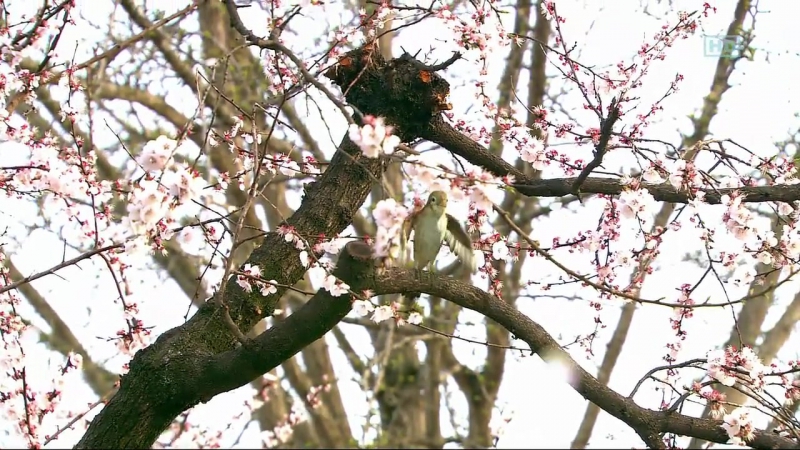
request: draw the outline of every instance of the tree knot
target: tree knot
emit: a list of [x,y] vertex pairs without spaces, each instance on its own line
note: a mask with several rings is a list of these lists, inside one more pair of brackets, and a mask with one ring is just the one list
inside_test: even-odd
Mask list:
[[448,66],[460,58],[458,54],[443,63],[433,66],[427,66],[409,54],[387,61],[377,52],[374,45],[368,44],[343,55],[335,66],[326,71],[324,75],[341,88],[348,102],[363,114],[384,117],[387,123],[395,126],[395,132],[403,141],[408,142],[420,137],[420,132],[427,127],[432,118],[443,111],[453,109],[448,100],[450,89],[449,82],[434,72]]

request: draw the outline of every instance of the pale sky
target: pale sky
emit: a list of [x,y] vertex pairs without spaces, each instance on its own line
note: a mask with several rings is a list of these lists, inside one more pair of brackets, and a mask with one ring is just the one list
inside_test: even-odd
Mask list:
[[[774,151],[773,143],[782,140],[799,127],[800,96],[795,81],[800,70],[800,44],[794,37],[794,18],[800,16],[800,2],[761,1],[754,44],[758,50],[753,62],[740,62],[710,130],[714,137],[732,139],[762,156]],[[564,382],[564,375],[556,368],[546,368],[538,357],[511,357],[508,361],[498,407],[514,413],[497,448],[568,448],[584,414],[586,402]],[[568,43],[578,41],[582,64],[603,69],[621,61],[630,62],[641,44],[648,43],[664,22],[675,24],[677,14],[668,12],[667,2],[650,2],[649,15],[644,14],[638,0],[590,1],[559,0],[559,13],[568,19],[562,28]],[[690,114],[696,114],[711,84],[716,58],[704,56],[703,36],[725,33],[736,2],[717,2],[718,12],[704,20],[701,32],[669,49],[665,60],[653,65],[638,95],[645,109],[664,93],[677,72],[685,76],[678,92],[665,101],[661,119],[648,128],[645,137],[679,144],[679,133],[691,133]],[[80,269],[71,267],[33,283],[83,342],[97,361],[108,361],[108,369],[118,370],[125,361],[113,357],[117,349],[105,340],[121,327],[120,307],[113,302],[117,293],[102,263],[83,263]],[[669,308],[646,306],[638,310],[610,386],[626,395],[647,369],[664,364],[665,344],[675,341],[669,320],[673,313]],[[584,300],[571,301],[560,298],[518,299],[519,308],[565,344],[593,332],[596,313],[588,302],[599,297],[594,291],[572,287],[554,289],[550,294],[576,295]],[[62,238],[43,229],[25,236],[20,223],[31,221],[35,210],[30,202],[0,198],[0,230],[8,226],[20,245],[11,247],[14,262],[25,275],[37,272],[62,262]],[[668,234],[653,275],[648,277],[641,294],[645,298],[664,298],[673,303],[681,283],[696,283],[704,269],[683,260],[685,253],[700,250],[696,232],[689,228]],[[132,299],[139,304],[142,318],[159,333],[181,324],[189,301],[173,282],[162,283],[163,276],[142,269]],[[700,357],[725,341],[733,323],[730,309],[702,309],[684,325],[688,335],[677,361]],[[557,211],[536,223],[531,237],[547,244],[556,236],[566,240],[596,222],[603,204],[591,200],[580,207]],[[444,73],[454,87],[451,96],[456,117],[478,122],[472,86],[460,81],[474,79],[478,69],[467,61],[458,62]],[[341,377],[340,384],[355,436],[360,436],[361,419],[368,408],[360,387],[352,381],[345,357],[336,349],[331,354]],[[193,410],[192,421],[218,429],[221,410],[234,416],[250,393],[250,385],[217,397]],[[594,448],[641,446],[641,441],[628,426],[602,413],[589,445]],[[592,373],[601,362],[606,344],[615,327],[621,302],[606,303],[599,315],[606,326],[595,339],[591,360],[580,346],[569,347],[573,357]],[[434,37],[447,38],[447,31],[430,23],[424,31],[401,32],[394,44],[396,57],[402,47],[412,53],[429,48]],[[49,353],[32,334],[26,347],[34,376],[47,379],[61,360],[57,354],[53,368],[45,367]],[[94,399],[92,392],[78,377],[67,385],[64,401],[77,409]],[[529,262],[524,272],[525,279],[556,280],[559,270],[540,258]],[[800,285],[793,281],[778,288],[778,305],[771,310],[764,327],[770,328]],[[585,127],[598,125],[580,109],[578,94],[573,88],[560,102]],[[456,354],[473,367],[481,361],[486,348],[454,340]],[[342,325],[361,354],[372,355],[367,333],[355,326]],[[493,92],[504,67],[506,51],[497,51],[489,67],[490,87]],[[78,1],[82,13],[97,23],[103,23],[108,6]],[[640,404],[657,409],[662,397],[649,383],[635,397]],[[724,300],[719,284],[703,282],[694,298]],[[588,271],[587,257],[556,254],[557,259],[576,270]],[[631,165],[629,155],[610,155],[605,170],[614,171]],[[328,124],[335,123],[334,137],[344,134],[344,121],[326,103]],[[182,110],[192,111],[197,103],[183,91],[171,94]],[[251,426],[240,441],[241,448],[259,445],[257,427]],[[778,356],[784,360],[795,358],[800,341],[795,335]],[[75,443],[81,433],[67,432],[49,447],[58,449]],[[701,9],[703,1],[672,1],[672,11]],[[44,331],[49,329],[26,305],[21,308],[22,315]],[[482,340],[482,330],[460,325],[457,335]],[[4,145],[0,160],[5,165],[21,156]],[[431,58],[446,59],[452,46],[438,45]],[[311,107],[309,129],[326,130]],[[243,422],[226,434],[223,442],[230,446],[238,435]],[[446,161],[447,153],[440,151],[424,154],[434,161]],[[466,205],[452,205],[452,213],[465,219]],[[65,41],[62,53],[71,55],[75,34]],[[82,26],[80,34],[91,41],[99,33]],[[720,208],[708,208],[706,218],[719,220]],[[304,20],[303,29],[313,36],[313,16]],[[464,312],[462,322],[480,320],[478,313]],[[564,82],[553,77],[550,92],[558,92]],[[575,158],[586,157],[589,148],[575,148]],[[0,440],[2,447],[20,445],[4,436]],[[620,245],[638,243],[632,231]],[[730,297],[741,296],[745,291],[728,286]],[[318,136],[328,152],[331,148],[324,131]],[[701,407],[690,405],[683,412],[697,415]],[[84,42],[77,55],[88,54],[90,47]],[[258,19],[247,15],[248,25],[255,28]],[[685,383],[701,373],[685,372]],[[79,253],[66,249],[66,259]],[[541,294],[534,285],[527,294]],[[443,421],[445,435],[449,430],[448,421]],[[619,279],[626,280],[628,273],[619,273]],[[718,236],[721,243],[730,237]],[[476,278],[479,287],[486,283]]]

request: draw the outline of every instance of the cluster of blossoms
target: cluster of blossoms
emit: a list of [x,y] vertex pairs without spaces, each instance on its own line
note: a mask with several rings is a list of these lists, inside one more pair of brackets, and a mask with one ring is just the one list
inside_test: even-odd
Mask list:
[[[745,384],[748,389],[759,391],[763,389],[766,383],[767,366],[763,365],[751,347],[745,347],[740,350],[731,347],[721,350],[715,350],[708,353],[707,371],[708,376],[726,386],[733,386],[737,380]],[[737,408],[729,414],[724,414],[722,403],[725,399],[723,395],[713,392],[702,392],[701,395],[709,402],[712,415],[718,418],[722,415],[722,427],[728,434],[730,444],[743,445],[752,440],[754,427],[751,415],[751,409],[743,407]]]
[[[379,323],[393,318],[398,326],[402,326],[408,323],[414,325],[422,324],[423,317],[419,312],[413,311],[409,312],[403,318],[403,313],[399,310],[400,304],[396,302],[389,305],[383,305],[376,307],[368,300],[362,300],[358,299],[353,302],[353,309],[359,316],[364,317],[372,313],[371,321]],[[372,296],[370,292],[365,292],[364,297],[368,298]]]
[[707,356],[708,362],[708,375],[722,384],[726,386],[733,386],[738,379],[746,382],[750,388],[759,390],[763,388],[765,384],[764,377],[767,370],[753,350],[749,347],[745,347],[738,351],[732,347],[727,347],[726,349],[710,351]]
[[[31,151],[28,168],[17,170],[13,176],[7,180],[8,187],[18,192],[49,192],[59,198],[80,198],[86,196],[99,196],[110,192],[111,183],[97,180],[94,170],[95,156],[93,152],[83,155],[76,149],[60,148],[56,140],[48,135],[38,141],[32,136],[33,129],[26,127],[17,134],[18,138],[34,145],[30,147]],[[105,196],[97,199],[104,200]]]
[[695,382],[693,385],[693,391],[706,400],[709,406],[711,417],[718,420],[722,420],[721,428],[726,432],[729,438],[728,443],[733,445],[744,446],[753,440],[755,427],[753,423],[752,408],[744,407],[738,407],[729,413],[726,413],[725,404],[726,396],[718,391],[714,390],[707,386],[702,387],[700,383]]
[[389,4],[383,3],[376,6],[371,16],[371,20],[367,21],[367,12],[365,8],[360,8],[358,12],[365,31],[363,32],[357,29],[352,32],[359,35],[358,37],[370,41],[374,40],[378,31],[383,30],[387,24],[395,15],[395,11],[391,8]]
[[515,261],[518,259],[520,245],[517,243],[512,243],[505,237],[498,233],[494,233],[481,242],[483,243],[487,243],[491,242],[491,256],[493,260],[500,261],[504,261],[508,263]]
[[392,154],[401,142],[399,137],[392,134],[392,126],[385,125],[383,117],[368,116],[363,117],[364,125],[361,127],[355,124],[351,124],[349,128],[349,137],[362,151],[364,155],[370,158],[376,158],[383,154]]
[[[110,228],[107,216],[103,214],[95,215],[95,211],[80,204],[80,201],[99,204],[106,202],[111,198],[113,183],[99,180],[96,169],[96,154],[92,151],[84,151],[80,146],[70,147],[60,145],[58,141],[47,133],[41,138],[36,137],[36,130],[25,124],[7,135],[8,141],[4,145],[14,148],[14,143],[21,144],[31,152],[25,162],[12,170],[0,172],[0,189],[4,190],[10,197],[22,198],[23,196],[36,195],[42,198],[44,213],[49,215],[54,211],[65,211],[69,216],[81,244],[94,244],[103,237],[98,235]],[[19,156],[24,155],[23,150],[17,149]],[[7,155],[13,158],[18,155]]]
[[268,296],[277,292],[277,281],[273,279],[266,282],[260,280],[261,274],[261,270],[258,266],[254,266],[250,264],[245,264],[242,269],[242,274],[237,275],[236,283],[243,289],[248,292],[252,292],[254,285],[260,291],[263,296]]
[[[556,155],[552,154],[548,155],[547,150],[542,140],[530,135],[527,130],[523,130],[523,137],[517,146],[521,159],[530,164],[535,170],[542,171],[549,165],[551,160]],[[510,138],[515,138],[513,134]]]
[[[424,189],[432,191],[435,190],[442,190],[448,193],[448,198],[455,201],[461,200],[457,197],[452,197],[449,191],[454,181],[450,178],[439,169],[433,168],[423,162],[422,158],[416,156],[412,156],[405,159],[404,164],[404,170],[415,183],[420,185]],[[464,194],[452,193],[456,196]]]
[[753,441],[754,436],[754,427],[750,413],[750,409],[743,407],[739,407],[723,417],[723,422],[722,427],[727,433],[730,438],[728,442],[730,444],[745,446],[747,442]]
[[350,286],[330,273],[330,262],[316,258],[312,259],[311,254],[315,255],[319,255],[327,253],[333,255],[338,254],[347,241],[340,238],[327,239],[323,236],[319,236],[318,240],[311,248],[312,254],[306,249],[308,243],[296,233],[293,227],[284,225],[278,228],[278,233],[282,235],[287,243],[292,243],[300,252],[299,256],[301,264],[308,269],[308,274],[311,281],[329,292],[336,297],[346,294],[350,291]]
[[[322,64],[324,66],[335,63],[342,54],[349,49],[363,45],[367,42],[373,42],[378,32],[385,29],[387,22],[393,19],[396,13],[394,9],[389,4],[383,3],[381,4],[373,4],[372,13],[368,14],[366,8],[360,8],[358,11],[359,16],[356,24],[352,25],[346,25],[327,30],[327,35],[324,40],[333,44],[328,50],[327,57],[327,61]],[[327,12],[330,6],[324,8]]]
[[436,11],[436,18],[440,19],[453,32],[453,41],[457,46],[459,50],[466,53],[468,58],[470,53],[477,53],[478,62],[481,66],[478,80],[474,85],[480,89],[488,83],[488,60],[492,51],[496,51],[509,45],[512,41],[507,34],[500,21],[493,12],[495,7],[494,0],[474,5],[475,9],[470,15],[456,15],[446,6]]
[[[313,259],[307,248],[307,242],[299,236],[291,226],[285,225],[278,228],[278,233],[283,236],[285,241],[293,245],[300,251],[299,258],[302,265],[307,268],[310,280],[336,297],[347,294],[350,290],[350,286],[330,273],[328,262],[317,259]],[[254,287],[259,290],[262,295],[267,296],[277,292],[277,281],[273,279],[266,281],[262,279],[262,272],[260,266],[249,264],[244,265],[241,272],[236,274],[236,282],[240,287],[248,292],[252,292]],[[322,238],[311,248],[312,254],[317,255],[327,253],[337,255],[347,240],[337,238],[328,240]]]
[[630,219],[635,218],[643,219],[645,217],[649,217],[653,211],[657,209],[657,202],[646,188],[634,189],[625,189],[619,196],[619,210],[622,217]]
[[778,214],[788,218],[788,222],[781,227],[780,239],[776,236],[774,231],[759,225],[756,221],[757,216],[743,201],[743,196],[736,191],[730,195],[726,194],[721,197],[721,203],[725,208],[722,219],[729,233],[744,244],[746,249],[753,253],[758,262],[778,268],[795,263],[800,259],[800,228],[798,228],[797,214],[790,204],[782,203],[777,204]]
[[[738,382],[742,385],[737,390],[745,390],[759,392],[763,390],[767,384],[766,377],[780,375],[783,384],[786,388],[786,398],[794,400],[800,398],[800,382],[791,380],[786,374],[793,370],[775,373],[776,365],[772,365],[773,372],[768,374],[768,367],[763,364],[751,347],[744,347],[739,350],[730,346],[724,349],[714,350],[707,353],[706,372],[711,379],[725,386],[732,387]],[[753,414],[759,408],[740,406],[727,414],[725,406],[726,395],[714,389],[707,383],[696,382],[692,383],[692,391],[706,400],[712,418],[723,421],[721,426],[729,436],[729,444],[744,446],[753,440],[755,428]],[[790,361],[788,366],[796,369],[797,365]]]
[[375,206],[373,214],[377,228],[375,239],[373,246],[373,252],[376,257],[388,257],[391,259],[405,258],[407,255],[400,255],[400,247],[397,243],[403,224],[409,213],[408,209],[402,205],[398,204],[394,199],[385,199],[378,202]]
[[476,209],[486,211],[492,211],[494,203],[499,200],[502,194],[501,187],[513,184],[514,180],[513,176],[508,176],[501,178],[495,176],[488,171],[478,167],[474,167],[466,171],[465,177],[471,188],[469,192],[469,201],[474,204]]
[[181,144],[163,135],[155,140],[147,143],[137,158],[137,163],[145,172],[144,178],[134,185],[127,197],[128,203],[127,209],[128,215],[124,220],[136,236],[167,239],[172,237],[171,227],[177,223],[173,214],[177,207],[200,197],[205,184],[198,172],[185,165],[175,162],[175,155],[182,153]]

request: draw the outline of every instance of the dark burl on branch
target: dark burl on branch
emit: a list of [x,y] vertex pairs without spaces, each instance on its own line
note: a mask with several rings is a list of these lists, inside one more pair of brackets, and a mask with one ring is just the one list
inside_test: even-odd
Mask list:
[[345,54],[338,63],[323,74],[341,88],[348,102],[362,113],[385,118],[387,123],[396,127],[395,133],[405,142],[418,138],[423,130],[428,126],[432,118],[440,112],[451,108],[447,101],[450,90],[449,83],[433,71],[447,67],[458,58],[458,53],[445,63],[434,66],[427,66],[407,54],[387,62],[370,44]]

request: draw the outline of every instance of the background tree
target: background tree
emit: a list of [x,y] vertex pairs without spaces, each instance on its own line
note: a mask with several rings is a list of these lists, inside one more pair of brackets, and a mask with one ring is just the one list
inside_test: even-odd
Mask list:
[[[47,389],[24,396],[12,386],[7,391],[13,427],[33,445],[69,439],[69,432],[53,436],[47,426],[75,426],[79,448],[208,445],[229,439],[255,420],[266,445],[303,448],[372,446],[409,448],[488,447],[496,443],[499,393],[518,338],[545,361],[566,366],[574,389],[590,403],[572,446],[586,447],[601,409],[627,424],[647,446],[661,448],[679,435],[722,443],[740,432],[755,447],[788,447],[796,444],[783,434],[724,429],[718,417],[694,420],[688,400],[705,404],[709,414],[724,405],[706,386],[717,388],[723,372],[743,379],[733,389],[718,388],[735,407],[750,395],[790,437],[797,420],[775,400],[748,390],[753,369],[729,354],[723,364],[695,358],[682,367],[701,365],[712,375],[687,394],[674,367],[667,367],[665,412],[647,409],[607,387],[639,304],[678,313],[676,343],[694,307],[695,288],[716,282],[714,314],[736,318],[727,346],[752,345],[765,365],[777,357],[797,321],[794,300],[759,341],[777,287],[793,282],[795,212],[784,209],[800,197],[791,180],[793,140],[780,143],[777,152],[709,139],[710,125],[742,57],[720,57],[707,97],[678,142],[643,132],[682,81],[679,76],[649,104],[634,92],[649,67],[714,11],[708,5],[691,15],[663,10],[666,27],[617,73],[583,64],[553,2],[456,2],[451,5],[344,3],[293,5],[199,1],[166,12],[122,0],[109,7],[108,21],[81,16],[70,2],[44,5],[19,26],[22,3],[5,12],[11,48],[5,61],[21,82],[7,87],[7,135],[30,148],[51,148],[56,137],[60,167],[45,168],[31,151],[4,157],[2,186],[29,209],[6,215],[8,228],[2,252],[8,272],[2,291],[10,317],[26,317],[15,307],[20,295],[50,330],[40,331],[41,340],[79,369],[104,408],[89,425],[84,411],[73,419],[48,418],[40,432],[33,417],[51,408]],[[487,261],[482,279],[472,279],[456,264],[443,266],[437,275],[425,275],[373,261],[370,248],[387,244],[386,214],[403,215],[389,200],[408,205],[438,182],[474,201],[467,220]],[[113,288],[126,325],[111,342],[87,344],[59,313],[64,301],[37,289],[36,280],[75,264],[104,270],[95,290]],[[186,200],[174,223],[162,222],[146,230],[147,241],[125,245],[121,239],[137,229],[135,201],[147,164],[158,164],[164,136],[183,144],[169,157],[211,192]],[[607,310],[623,304],[595,377],[570,357],[570,341],[597,355],[606,316],[597,313],[598,330],[558,341],[524,311],[520,301],[585,297],[590,307]],[[705,272],[698,280],[686,279],[680,296],[661,291],[656,301],[641,293],[665,242],[681,239],[676,226],[697,222],[710,233],[692,256]],[[192,304],[181,320],[151,334],[146,314],[138,312],[137,281],[154,272],[176,284]],[[464,53],[442,63],[424,52],[405,55],[396,41],[434,24],[446,24]],[[221,427],[198,423],[190,408],[249,382],[256,398]],[[14,262],[30,244],[22,241],[44,230],[59,236],[69,257],[52,271],[22,270]],[[343,132],[347,123],[361,128],[365,115],[384,117],[404,144],[393,154],[369,158],[364,135]],[[754,228],[744,213],[769,215],[778,243],[756,231],[758,245],[738,243],[721,253],[710,236]],[[419,291],[425,319],[417,327],[347,315],[353,302],[364,309],[369,296],[380,313],[408,321],[410,312],[400,298]],[[483,90],[481,115],[459,124],[462,104],[449,114],[449,92],[477,82]],[[549,217],[554,209],[601,224],[551,242],[535,231],[566,218]],[[731,264],[750,261],[748,252],[759,259],[743,299],[725,298]],[[63,42],[74,19],[97,45],[92,58],[70,60]],[[756,4],[739,1],[726,34],[751,45]],[[506,63],[493,94],[479,68],[503,40]],[[357,424],[340,388],[352,376],[369,401]],[[30,184],[48,170],[81,176],[91,189],[66,193],[55,180]],[[728,212],[719,223],[706,222],[687,203],[724,204]],[[24,359],[9,358],[11,386],[31,384]],[[26,347],[14,341],[26,322],[8,322],[5,338],[9,355]],[[622,221],[642,218],[642,229],[625,231],[631,251],[617,250]],[[349,286],[343,293],[321,269],[307,269],[342,249],[326,269]],[[483,348],[480,361],[453,345],[460,339]],[[445,149],[452,158],[427,159],[428,149]],[[653,200],[661,202],[653,220],[645,220]],[[563,99],[580,99],[588,116]],[[150,257],[135,253],[142,245],[155,247]],[[617,180],[624,174],[643,184],[625,185]],[[763,205],[748,209],[730,198]],[[466,410],[451,405],[454,391]],[[298,399],[309,419],[299,421]],[[502,17],[506,34],[492,29]],[[773,370],[790,378],[793,367]],[[35,203],[37,218],[24,216]],[[20,134],[22,122],[36,128]],[[167,309],[165,296],[154,310]],[[350,367],[335,364],[341,354]]]

